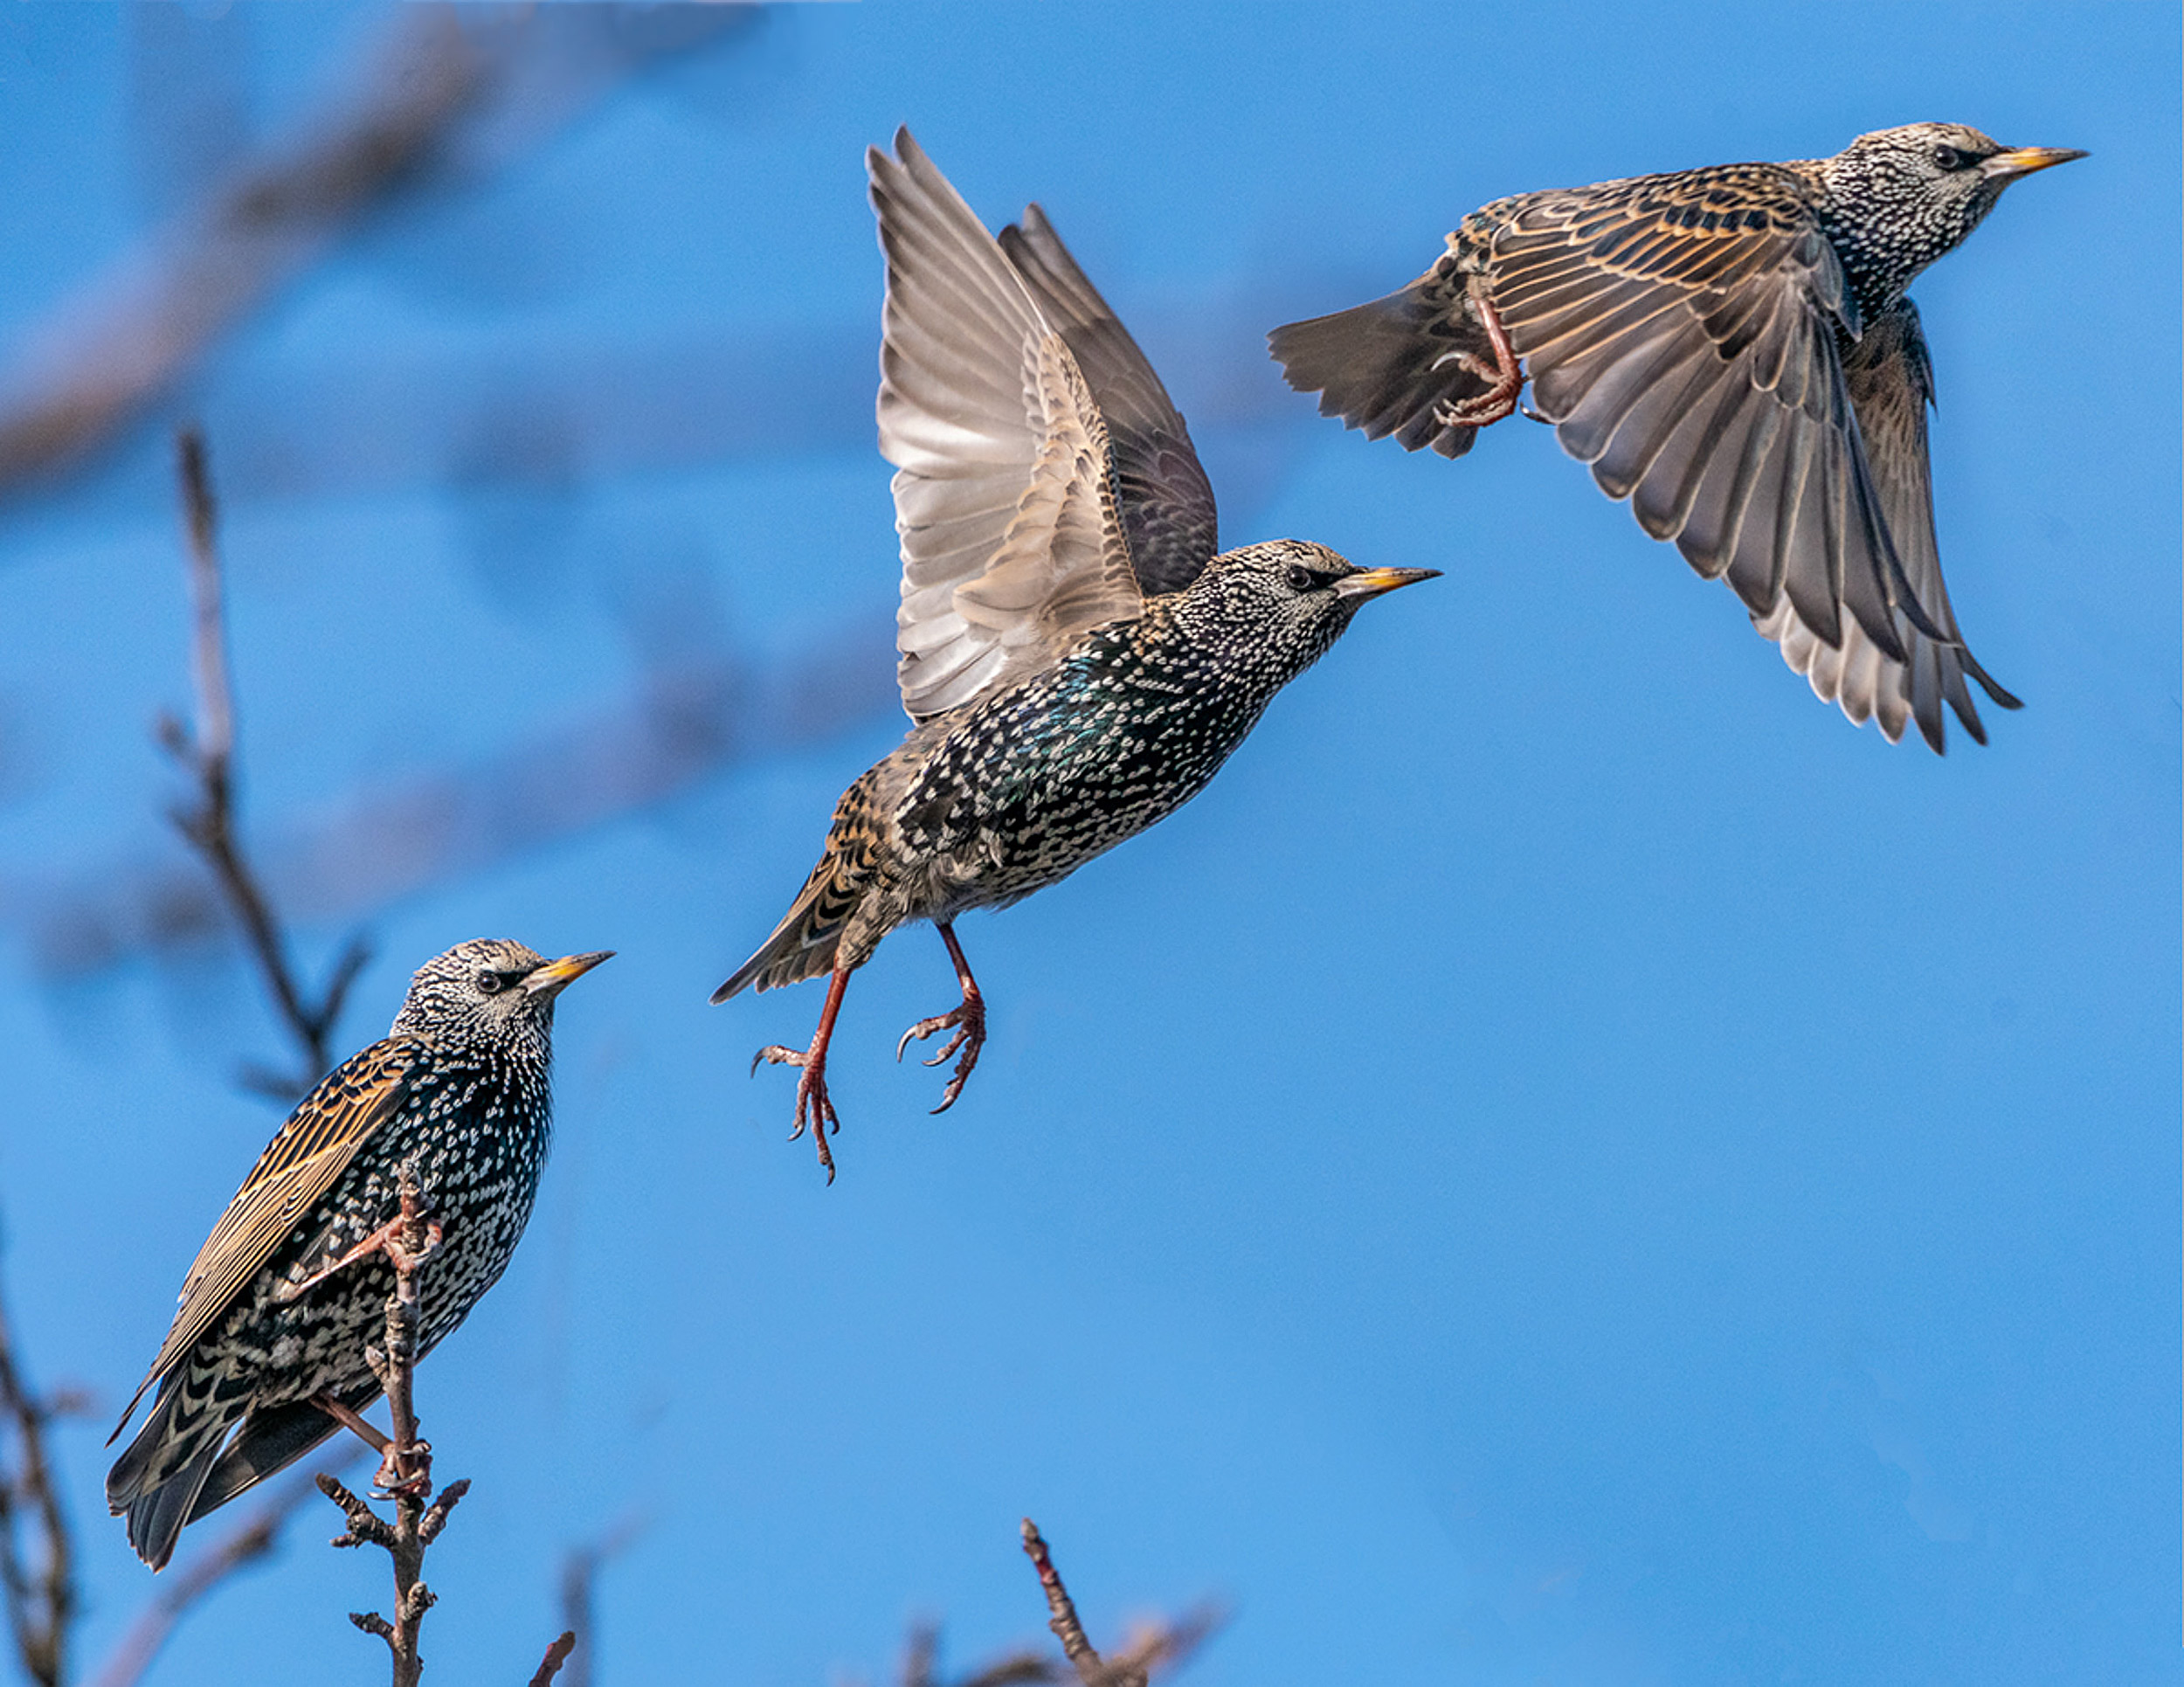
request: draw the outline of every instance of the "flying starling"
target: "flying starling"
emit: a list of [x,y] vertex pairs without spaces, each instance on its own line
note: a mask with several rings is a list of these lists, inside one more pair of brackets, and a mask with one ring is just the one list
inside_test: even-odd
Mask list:
[[754,1060],[800,1066],[791,1139],[810,1127],[832,1180],[826,1054],[848,978],[890,930],[914,919],[934,921],[956,966],[961,1005],[912,1027],[897,1046],[952,1032],[930,1066],[957,1059],[937,1112],[954,1103],[985,1041],[984,1003],[952,927],[964,910],[1013,904],[1164,818],[1202,789],[1280,689],[1335,643],[1362,602],[1436,570],[1358,568],[1319,544],[1280,540],[1217,554],[1215,501],[1185,425],[1152,368],[1034,204],[996,241],[904,129],[891,156],[867,155],[888,272],[878,416],[881,453],[899,468],[893,483],[904,571],[899,620],[899,685],[913,727],[902,746],[860,778],[838,802],[823,854],[784,920],[712,999],[831,976],[818,1028],[808,1049],[768,1047]]
[[549,1142],[550,1032],[556,996],[608,954],[577,954],[550,963],[514,941],[463,943],[418,970],[388,1037],[355,1055],[321,1081],[268,1145],[190,1267],[167,1339],[114,1434],[118,1437],[148,1389],[158,1386],[150,1415],[107,1475],[107,1495],[140,1557],[156,1570],[167,1564],[180,1531],[308,1453],[382,1392],[363,1351],[381,1340],[394,1273],[384,1254],[399,1217],[399,1182],[407,1170],[440,1237],[421,1276],[420,1356],[457,1327],[507,1265],[529,1218]]
[[1512,412],[1529,376],[1534,411],[1655,539],[1672,539],[1701,576],[1728,577],[1759,632],[1856,723],[1875,717],[1891,743],[1911,718],[1937,753],[1946,747],[1942,702],[1984,743],[1966,674],[2003,708],[2019,707],[1965,649],[1941,576],[1932,506],[1925,414],[1935,389],[1918,313],[1904,290],[1924,268],[1962,241],[2019,176],[2085,156],[2076,150],[2004,148],[1973,128],[1928,122],[1865,135],[1831,159],[1713,167],[1504,197],[1464,218],[1434,267],[1402,290],[1358,308],[1275,329],[1269,343],[1293,388],[1322,391],[1321,413],[1452,458],[1469,450],[1477,430]]

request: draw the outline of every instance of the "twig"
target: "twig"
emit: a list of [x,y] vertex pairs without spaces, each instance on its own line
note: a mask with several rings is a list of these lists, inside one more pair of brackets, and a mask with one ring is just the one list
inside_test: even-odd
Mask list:
[[1184,1661],[1219,1625],[1221,1617],[1211,1607],[1202,1607],[1172,1624],[1153,1625],[1111,1660],[1103,1660],[1089,1641],[1062,1579],[1052,1562],[1049,1549],[1033,1522],[1026,1518],[1021,1528],[1023,1547],[1039,1576],[1050,1611],[1049,1624],[1083,1687],[1147,1687],[1154,1671]]
[[[1111,1678],[1097,1651],[1092,1647],[1061,1578],[1052,1563],[1048,1547],[1032,1519],[1026,1518],[1021,1527],[1023,1549],[1032,1562],[1047,1598],[1050,1614],[1049,1626],[1086,1687],[1103,1687]],[[1144,1687],[1142,1679],[1130,1687]]]
[[[33,1393],[18,1367],[4,1306],[0,1304],[0,1580],[10,1635],[24,1673],[35,1687],[60,1687],[65,1679],[69,1632],[78,1606],[72,1540],[47,1444],[47,1429],[64,1410],[61,1402]],[[38,1545],[28,1556],[17,1537],[18,1518],[24,1514]],[[12,1460],[3,1455],[10,1435],[17,1448]]]
[[349,1614],[357,1628],[382,1638],[390,1649],[393,1687],[416,1687],[423,1669],[418,1644],[422,1619],[436,1601],[421,1576],[425,1552],[444,1529],[454,1507],[470,1489],[467,1480],[454,1481],[432,1504],[431,1448],[419,1438],[412,1397],[420,1310],[419,1271],[437,1241],[437,1229],[425,1216],[414,1172],[404,1166],[400,1181],[401,1217],[377,1242],[394,1269],[397,1284],[387,1302],[384,1346],[367,1350],[367,1358],[389,1399],[392,1428],[374,1484],[393,1500],[395,1517],[390,1523],[331,1475],[319,1475],[315,1485],[342,1511],[348,1528],[330,1543],[339,1548],[376,1545],[390,1552],[396,1582],[392,1621],[376,1612]]
[[[646,674],[627,696],[592,717],[531,736],[494,756],[421,772],[399,784],[362,792],[288,834],[269,854],[266,876],[291,916],[319,922],[356,918],[424,888],[500,867],[526,852],[643,810],[722,771],[820,743],[896,705],[890,626],[879,619],[847,620],[777,659],[677,653]],[[143,952],[169,953],[220,936],[228,920],[221,896],[194,864],[101,861],[58,887],[0,885],[0,906],[18,899],[31,907],[39,964],[59,976],[82,978]]]
[[233,767],[236,747],[236,716],[228,669],[217,512],[202,434],[190,426],[177,432],[177,467],[190,552],[190,579],[192,605],[192,663],[197,698],[195,732],[170,716],[160,723],[160,742],[197,785],[196,801],[171,814],[176,827],[210,868],[232,916],[239,927],[280,1016],[299,1046],[301,1077],[286,1079],[257,1069],[245,1074],[250,1086],[292,1102],[332,1067],[331,1037],[352,984],[370,957],[362,939],[353,939],[337,961],[319,999],[308,1001],[295,976],[284,932],[242,848],[236,826]]
[[539,1669],[532,1679],[529,1687],[550,1687],[577,1645],[577,1636],[574,1631],[566,1631],[548,1646]]
[[593,1614],[596,1584],[601,1568],[637,1540],[649,1525],[649,1518],[639,1511],[625,1516],[592,1541],[571,1549],[563,1559],[559,1591],[561,1621],[572,1639],[572,1651],[563,1658],[566,1667],[562,1687],[591,1687],[597,1648]]
[[136,1687],[176,1627],[190,1610],[232,1575],[272,1553],[286,1525],[314,1491],[315,1477],[302,1476],[286,1483],[252,1517],[181,1571],[137,1617],[93,1677],[93,1687]]
[[247,160],[211,192],[15,339],[28,350],[0,376],[0,500],[23,484],[64,471],[145,412],[225,334],[388,204],[422,189],[482,176],[529,149],[649,65],[750,28],[753,8],[664,7],[625,22],[616,7],[403,8],[350,97],[314,100],[313,110],[332,114]]

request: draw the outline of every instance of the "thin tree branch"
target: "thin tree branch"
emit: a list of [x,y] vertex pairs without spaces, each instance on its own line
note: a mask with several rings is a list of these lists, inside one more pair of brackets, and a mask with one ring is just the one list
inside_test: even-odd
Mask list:
[[389,1649],[393,1687],[417,1687],[423,1669],[418,1642],[423,1618],[437,1601],[422,1576],[425,1552],[445,1528],[453,1507],[470,1489],[467,1479],[453,1483],[432,1504],[431,1448],[418,1435],[412,1393],[420,1321],[420,1271],[439,1241],[438,1227],[425,1218],[415,1172],[405,1165],[400,1181],[401,1218],[373,1242],[375,1250],[386,1253],[397,1282],[387,1301],[384,1345],[366,1352],[390,1403],[392,1435],[382,1438],[359,1421],[351,1426],[384,1453],[374,1486],[393,1500],[395,1516],[390,1523],[331,1475],[319,1475],[315,1484],[344,1514],[347,1530],[330,1543],[338,1548],[375,1545],[388,1552],[392,1563],[395,1589],[392,1621],[376,1612],[349,1614],[352,1624],[382,1639]]
[[[676,658],[646,673],[626,698],[598,715],[538,734],[492,757],[420,773],[406,782],[361,792],[276,841],[261,877],[291,918],[328,923],[364,917],[397,898],[518,859],[526,852],[674,798],[710,776],[824,740],[896,707],[890,626],[877,617],[833,626],[808,644],[763,661],[714,653]],[[38,963],[59,976],[85,977],[141,953],[171,952],[218,937],[232,919],[217,883],[169,861],[104,861],[60,887],[0,885],[0,903],[27,904],[35,921]]]
[[137,1617],[93,1677],[91,1687],[136,1687],[180,1622],[220,1585],[242,1569],[272,1554],[287,1524],[315,1491],[316,1476],[304,1475],[285,1483],[252,1517],[177,1573]]
[[153,406],[219,337],[316,262],[377,211],[417,189],[488,170],[529,150],[612,89],[660,59],[705,45],[750,24],[755,8],[438,6],[402,8],[350,96],[316,99],[313,110],[333,114],[248,159],[213,191],[81,288],[23,336],[29,351],[2,378],[9,396],[0,405],[0,496],[66,469]]
[[570,1550],[563,1560],[559,1587],[560,1617],[565,1630],[574,1636],[572,1649],[563,1659],[563,1687],[591,1687],[597,1649],[594,1609],[597,1580],[602,1568],[640,1538],[651,1522],[642,1512],[633,1511],[622,1518],[595,1539]]
[[[62,1400],[39,1396],[28,1386],[16,1356],[3,1303],[0,1305],[0,1593],[3,1593],[7,1621],[19,1662],[34,1687],[61,1687],[66,1679],[70,1629],[78,1607],[73,1544],[48,1445],[48,1429],[66,1409]],[[33,1537],[36,1547],[26,1551],[18,1530]]]
[[1083,1687],[1147,1687],[1154,1673],[1185,1661],[1219,1625],[1221,1617],[1211,1607],[1202,1607],[1173,1623],[1151,1625],[1122,1652],[1110,1660],[1103,1660],[1089,1638],[1068,1592],[1052,1560],[1048,1546],[1033,1521],[1026,1517],[1021,1525],[1022,1545],[1040,1579],[1050,1611],[1049,1625]]
[[577,1644],[577,1637],[574,1631],[566,1631],[548,1646],[542,1662],[530,1684],[530,1687],[549,1687],[569,1659]]
[[362,939],[351,939],[316,1000],[308,999],[296,978],[284,931],[240,842],[235,812],[236,713],[229,676],[218,519],[203,436],[192,426],[177,432],[177,468],[190,550],[193,672],[197,701],[194,730],[169,716],[160,724],[160,742],[197,784],[196,799],[171,814],[177,829],[209,867],[231,916],[239,928],[275,1008],[300,1049],[299,1075],[287,1078],[253,1068],[245,1072],[249,1086],[290,1102],[306,1091],[332,1066],[331,1039],[351,985],[370,957]]

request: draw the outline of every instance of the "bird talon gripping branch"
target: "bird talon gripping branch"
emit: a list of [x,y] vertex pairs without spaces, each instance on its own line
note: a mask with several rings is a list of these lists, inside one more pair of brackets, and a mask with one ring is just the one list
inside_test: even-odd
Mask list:
[[[246,1491],[345,1426],[378,1450],[384,1492],[430,1491],[430,1448],[418,1435],[407,1385],[413,1365],[454,1329],[504,1269],[529,1218],[549,1142],[550,1037],[554,1002],[564,986],[609,957],[602,951],[549,961],[520,944],[487,939],[459,944],[418,970],[389,1035],[331,1071],[294,1110],[220,1219],[190,1269],[168,1337],[122,1422],[154,1386],[158,1394],[147,1421],[108,1474],[106,1495],[141,1557],[156,1570],[169,1561],[182,1527]],[[397,1432],[383,1435],[360,1412],[385,1391]],[[362,1239],[314,1269],[319,1238],[361,1233]],[[384,1255],[397,1279],[390,1297],[382,1269],[347,1269]],[[418,1191],[430,1187],[437,1216],[425,1217]],[[418,1269],[434,1254],[428,1296]]]

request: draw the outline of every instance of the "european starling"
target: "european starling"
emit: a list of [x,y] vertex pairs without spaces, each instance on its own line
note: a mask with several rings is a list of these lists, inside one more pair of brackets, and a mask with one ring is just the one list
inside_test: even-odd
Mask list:
[[1897,742],[1911,717],[1937,753],[1945,748],[1944,700],[1976,741],[1986,739],[1965,675],[2004,709],[2020,707],[1965,650],[1941,577],[1932,505],[1925,413],[1935,389],[1910,281],[1970,233],[2014,179],[2085,155],[2071,149],[2005,149],[1973,128],[1927,122],[1864,135],[1831,159],[1719,166],[1504,197],[1465,217],[1434,266],[1405,289],[1353,309],[1275,328],[1269,343],[1293,388],[1323,391],[1321,412],[1453,458],[1469,450],[1476,431],[1514,411],[1528,374],[1536,413],[1655,539],[1671,539],[1703,577],[1726,577],[1756,625],[1821,697]]
[[514,941],[478,939],[453,948],[417,971],[389,1036],[352,1057],[320,1082],[268,1145],[196,1258],[167,1339],[114,1434],[118,1437],[148,1389],[158,1385],[151,1414],[108,1474],[106,1494],[139,1555],[156,1570],[167,1564],[180,1531],[308,1452],[381,1393],[363,1350],[381,1339],[394,1273],[383,1254],[399,1214],[398,1183],[408,1170],[440,1237],[421,1276],[420,1356],[457,1327],[505,1268],[527,1222],[549,1144],[550,1032],[556,996],[608,954],[576,954],[551,963]]
[[983,1000],[952,928],[964,910],[1009,905],[1158,821],[1202,789],[1276,693],[1334,643],[1362,602],[1436,570],[1357,568],[1324,546],[1288,540],[1217,553],[1215,501],[1183,421],[1144,356],[1033,204],[997,242],[904,129],[891,156],[867,154],[888,275],[878,415],[881,453],[899,468],[893,483],[904,570],[899,617],[900,687],[913,727],[902,746],[859,778],[838,802],[823,854],[784,919],[712,999],[832,975],[818,1029],[807,1050],[770,1046],[754,1060],[800,1066],[791,1139],[810,1127],[831,1181],[826,1054],[848,977],[896,926],[922,918],[936,924],[958,975],[960,1006],[912,1027],[897,1046],[952,1031],[931,1066],[958,1057],[937,1112],[954,1103],[985,1039]]

